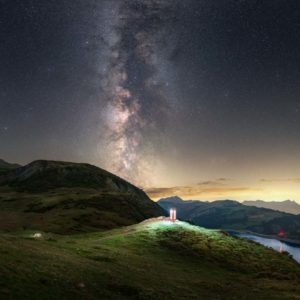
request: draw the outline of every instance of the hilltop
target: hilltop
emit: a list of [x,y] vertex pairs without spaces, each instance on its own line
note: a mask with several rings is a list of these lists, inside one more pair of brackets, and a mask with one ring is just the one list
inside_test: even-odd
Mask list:
[[13,169],[20,167],[21,166],[17,164],[13,164],[9,163],[2,159],[0,159],[0,177],[3,173],[4,174],[8,172]]
[[71,233],[92,231],[102,229],[108,229],[136,223],[148,218],[164,214],[163,210],[140,189],[115,175],[97,167],[87,164],[39,160],[19,168],[13,168],[0,176],[0,230],[6,230],[33,229],[67,234]]
[[204,229],[181,222],[174,223],[154,220],[110,231],[68,236],[53,235],[41,233],[41,237],[34,238],[34,232],[24,232],[20,234],[0,235],[1,258],[0,265],[1,282],[0,293],[4,299],[42,299],[46,294],[48,299],[218,299],[299,299],[300,288],[298,283],[300,279],[300,266],[286,254],[281,254],[252,242],[230,236],[218,231]]
[[0,178],[0,184],[4,185],[5,184],[19,191],[36,192],[46,192],[50,190],[63,187],[71,188],[75,187],[88,188],[92,188],[100,190],[115,191],[120,192],[137,191],[145,197],[145,193],[144,193],[133,185],[117,176],[109,172],[92,165],[83,163],[79,163],[56,161],[38,160],[13,170],[8,174]]
[[17,164],[15,164],[9,163],[2,159],[0,159],[0,167],[3,168],[16,168],[21,166]]
[[178,218],[191,222],[194,224],[208,228],[225,229],[246,230],[262,234],[271,235],[277,235],[281,232],[286,232],[284,237],[297,240],[300,239],[300,215],[294,215],[270,209],[251,206],[247,206],[234,200],[221,200],[210,202],[206,202],[193,200],[185,201],[177,197],[171,197],[157,201],[163,208],[167,210],[173,207],[177,208],[177,212]]

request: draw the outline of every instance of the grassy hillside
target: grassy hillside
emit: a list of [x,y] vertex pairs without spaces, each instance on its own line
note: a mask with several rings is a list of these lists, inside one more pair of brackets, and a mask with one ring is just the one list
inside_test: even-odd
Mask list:
[[13,168],[0,175],[0,299],[153,299],[299,299],[300,266],[286,254],[281,254],[249,241],[232,237],[225,233],[201,228],[182,222],[171,223],[167,221],[152,219],[136,225],[131,225],[146,219],[164,214],[163,209],[149,199],[143,191],[114,175],[91,165],[60,162],[37,161],[23,167]]
[[218,231],[207,230],[180,222],[176,224],[160,221],[141,224],[105,232],[80,235],[64,236],[45,234],[38,238],[33,237],[33,232],[22,232],[18,234],[0,234],[0,275],[0,299],[150,299],[300,299],[300,290],[299,283],[300,277],[300,267],[287,254],[281,254],[249,241],[231,237]]
[[88,232],[103,229],[108,229],[136,223],[148,218],[161,215],[165,213],[159,205],[150,200],[144,192],[126,181],[106,171],[91,165],[49,161],[36,161],[26,166],[11,170],[7,173],[0,176],[0,230],[8,230],[33,229],[65,234],[83,232]]
[[11,171],[8,175],[0,177],[0,184],[4,185],[8,185],[18,191],[37,192],[46,192],[55,188],[60,188],[64,187],[71,188],[75,187],[88,188],[92,188],[104,191],[126,192],[131,191],[138,193],[142,196],[149,198],[142,191],[133,185],[117,176],[111,173],[92,165],[83,163],[78,163],[55,161],[37,160],[27,165]]
[[176,207],[178,216],[181,220],[187,220],[197,225],[209,228],[231,229],[242,230],[248,230],[263,234],[272,235],[276,235],[283,230],[286,234],[286,237],[292,239],[300,239],[300,215],[295,215],[269,209],[251,206],[247,206],[235,201],[227,200],[210,202],[194,201],[184,201],[173,197],[160,200],[158,202],[163,208],[167,210],[172,207]]

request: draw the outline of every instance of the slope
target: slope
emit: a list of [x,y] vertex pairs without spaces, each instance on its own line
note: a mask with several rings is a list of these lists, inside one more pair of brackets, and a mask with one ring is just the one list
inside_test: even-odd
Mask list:
[[9,172],[11,170],[19,167],[21,166],[17,164],[13,164],[9,163],[2,159],[0,159],[0,176]]
[[300,277],[300,267],[288,255],[279,253],[254,243],[241,239],[231,237],[223,233],[192,226],[182,222],[172,223],[156,220],[106,232],[67,236],[44,234],[39,238],[33,238],[33,232],[24,232],[20,234],[0,235],[1,258],[0,265],[1,282],[0,287],[0,299],[45,299],[80,299],[277,299],[299,299],[300,291],[299,283]]
[[114,228],[119,226],[130,225],[148,218],[164,214],[163,210],[157,204],[150,200],[144,192],[126,181],[106,171],[91,165],[65,162],[47,161],[35,161],[23,167],[14,169],[0,177],[0,230],[34,229],[64,234]]

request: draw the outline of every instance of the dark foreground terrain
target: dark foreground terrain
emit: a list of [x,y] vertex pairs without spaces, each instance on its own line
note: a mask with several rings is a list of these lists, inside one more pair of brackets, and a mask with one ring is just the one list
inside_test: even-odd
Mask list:
[[167,221],[153,221],[109,231],[66,236],[26,231],[13,234],[1,234],[0,241],[0,291],[1,299],[300,299],[300,266],[288,256],[248,241],[231,237],[221,232],[195,227],[183,222],[171,223]]
[[163,215],[164,211],[159,205],[154,202],[140,189],[120,178],[106,171],[92,165],[75,163],[39,160],[22,167],[3,163],[0,174],[0,230],[11,231],[26,229],[37,229],[50,232],[65,234],[94,231],[101,229],[109,229],[134,224],[148,218]]
[[165,214],[164,210],[155,203],[141,190],[117,176],[91,165],[49,161],[36,161],[23,167],[2,162],[0,166],[0,299],[168,299],[300,299],[300,267],[287,253],[279,253],[252,242],[232,237],[225,233],[193,226],[183,222],[172,223],[162,218],[154,218]]

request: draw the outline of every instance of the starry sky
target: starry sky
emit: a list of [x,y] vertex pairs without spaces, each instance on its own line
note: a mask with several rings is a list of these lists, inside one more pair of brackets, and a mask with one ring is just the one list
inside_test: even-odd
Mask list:
[[91,163],[115,173],[145,189],[153,199],[174,195],[189,199],[283,200],[290,199],[300,202],[300,2],[296,0],[49,0],[0,0],[0,157],[8,161],[24,164],[36,159],[49,159]]

